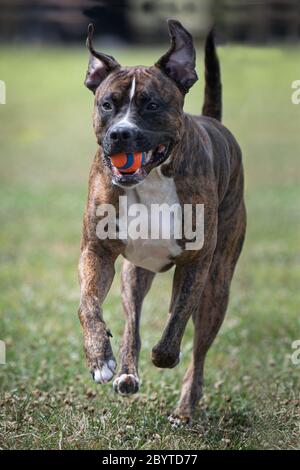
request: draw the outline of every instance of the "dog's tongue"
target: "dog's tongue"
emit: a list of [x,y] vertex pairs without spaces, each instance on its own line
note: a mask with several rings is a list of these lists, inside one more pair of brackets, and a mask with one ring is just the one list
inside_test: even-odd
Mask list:
[[122,173],[133,173],[140,168],[145,161],[145,156],[144,152],[135,152],[127,153],[123,153],[115,154],[110,157],[113,165]]

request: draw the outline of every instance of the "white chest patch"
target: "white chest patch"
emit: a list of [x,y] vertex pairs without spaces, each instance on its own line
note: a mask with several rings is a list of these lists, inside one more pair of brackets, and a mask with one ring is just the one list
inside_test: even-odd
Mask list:
[[[137,215],[132,213],[132,208],[137,207],[141,207],[139,214],[140,225],[148,227],[147,237],[141,237],[137,238],[128,231],[125,241],[126,247],[124,256],[130,261],[136,265],[157,273],[165,266],[171,262],[171,258],[180,254],[182,250],[176,241],[178,230],[181,231],[182,220],[180,212],[171,209],[180,208],[179,202],[174,181],[162,175],[159,168],[155,168],[151,172],[141,184],[134,188],[128,189],[124,192],[127,197],[127,205],[126,214],[120,210],[119,224],[123,225],[123,219],[126,215],[128,228]],[[162,210],[162,204],[164,207],[165,211]]]

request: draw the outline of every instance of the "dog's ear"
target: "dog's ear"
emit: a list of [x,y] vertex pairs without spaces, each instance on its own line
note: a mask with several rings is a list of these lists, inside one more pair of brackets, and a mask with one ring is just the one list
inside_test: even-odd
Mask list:
[[169,49],[159,60],[155,65],[164,71],[169,77],[173,79],[184,94],[187,93],[190,88],[198,79],[195,69],[195,63],[196,55],[191,34],[182,26],[180,22],[174,19],[167,19],[171,41],[171,45]]
[[89,24],[88,29],[88,35],[86,44],[90,52],[90,57],[89,61],[88,68],[85,80],[85,86],[91,90],[95,94],[96,90],[100,84],[107,76],[110,72],[120,67],[120,65],[113,57],[103,53],[98,52],[94,49],[92,41],[94,29],[92,24]]

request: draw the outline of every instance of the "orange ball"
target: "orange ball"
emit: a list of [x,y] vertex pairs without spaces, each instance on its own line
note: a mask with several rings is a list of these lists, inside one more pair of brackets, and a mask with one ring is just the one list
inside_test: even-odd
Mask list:
[[139,169],[145,161],[145,153],[143,152],[133,152],[129,153],[122,153],[116,154],[111,156],[111,160],[114,166],[122,173],[132,173]]

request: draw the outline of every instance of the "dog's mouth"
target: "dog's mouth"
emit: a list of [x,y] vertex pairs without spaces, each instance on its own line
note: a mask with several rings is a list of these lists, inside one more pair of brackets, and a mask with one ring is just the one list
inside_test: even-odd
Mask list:
[[154,168],[166,161],[170,154],[171,150],[171,146],[170,142],[165,144],[160,144],[153,149],[143,152],[143,163],[137,170],[130,172],[125,173],[121,171],[113,164],[110,156],[106,157],[107,162],[112,172],[112,180],[114,184],[124,187],[128,187],[136,185],[142,182],[150,172]]

